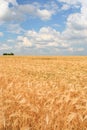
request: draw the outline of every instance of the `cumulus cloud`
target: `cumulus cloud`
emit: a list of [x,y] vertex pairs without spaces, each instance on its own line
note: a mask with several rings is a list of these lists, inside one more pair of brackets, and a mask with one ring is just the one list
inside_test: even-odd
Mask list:
[[38,16],[43,20],[49,20],[51,18],[52,14],[52,12],[45,9],[43,10],[38,9],[37,12],[37,16]]
[[59,32],[54,29],[50,27],[44,27],[40,28],[41,29],[37,32],[34,30],[30,30],[25,33],[25,36],[18,36],[17,40],[21,45],[22,46],[26,47],[27,46],[31,46],[32,44],[33,47],[40,48],[44,48],[49,47],[47,48],[54,47],[58,47],[63,48],[63,49],[68,47],[69,45],[63,41],[61,36],[60,32]]
[[[39,31],[33,30],[23,30],[20,26],[19,24],[12,24],[8,25],[8,32],[15,33],[19,35],[16,40],[16,44],[17,43],[14,47],[19,49],[24,47],[25,48],[32,48],[41,49],[43,50],[48,48],[48,49],[56,51],[57,50],[61,52],[61,50],[64,51],[73,53],[76,52],[82,52],[86,49],[83,47],[83,43],[86,47],[87,45],[87,13],[86,15],[87,9],[87,1],[79,0],[58,0],[58,2],[62,2],[61,12],[62,10],[67,10],[73,7],[78,8],[80,8],[78,12],[76,14],[75,12],[68,15],[66,21],[66,25],[65,29],[61,32],[51,27],[44,27],[44,26],[39,29]],[[42,9],[42,5],[37,3],[28,4],[18,5],[19,4],[15,1],[17,0],[0,0],[0,22],[3,21],[3,22],[18,20],[22,20],[26,19],[27,16],[29,16],[29,18],[38,18],[44,21],[52,19],[50,18],[57,13],[58,5],[57,7],[55,3],[54,2],[52,7],[52,5],[45,4]],[[3,44],[2,49],[6,49],[6,45],[4,45]],[[9,5],[11,2],[13,6],[11,7],[9,7]],[[3,34],[4,33],[0,32],[0,36],[3,36]],[[58,26],[58,24],[55,24],[55,26]],[[21,32],[23,33],[21,36]],[[7,41],[10,42],[10,41],[11,40]],[[7,48],[9,49],[8,46]]]
[[25,47],[33,47],[38,49],[41,48],[39,49],[44,49],[48,48],[52,50],[55,48],[55,52],[56,50],[60,50],[60,53],[62,49],[62,52],[65,51],[68,53],[68,52],[72,52],[72,53],[76,52],[80,52],[84,51],[84,47],[79,47],[81,46],[80,45],[82,46],[83,42],[84,42],[85,45],[87,41],[87,35],[86,31],[82,36],[82,32],[81,30],[77,30],[72,27],[73,26],[68,25],[68,19],[67,21],[67,27],[64,31],[60,33],[60,32],[50,27],[43,27],[39,29],[41,30],[37,31],[33,30],[26,31],[25,36],[18,36],[17,41],[18,44],[18,48]]
[[[79,3],[81,4],[80,11],[81,12],[70,14],[67,18],[66,24],[66,28],[64,31],[63,29],[62,36],[65,42],[69,44],[74,47],[76,46],[80,46],[81,44],[81,47],[84,43],[86,46],[87,42],[87,14],[86,16],[87,8],[87,1],[79,0],[72,0],[74,1],[70,0],[58,0],[65,3],[63,4],[76,5]],[[81,48],[79,49],[73,49],[72,47],[68,50],[78,51],[82,51],[85,50]]]
[[[30,30],[26,30],[28,31],[24,32],[24,35],[19,35],[15,41],[16,44],[14,44],[14,50],[16,51],[20,50],[24,50],[24,48],[32,48],[31,54],[37,51],[37,53],[43,54],[47,53],[47,51],[52,54],[52,53],[59,54],[73,54],[78,52],[79,53],[84,51],[85,49],[82,45],[80,48],[80,44],[84,44],[82,43],[84,42],[86,43],[87,41],[84,41],[85,40],[83,39],[79,39],[77,35],[76,38],[75,37],[76,34],[73,34],[72,31],[70,35],[69,36],[70,30],[70,28],[66,27],[68,28],[64,31],[60,33],[60,32],[50,27],[43,27],[38,30],[40,31]],[[1,50],[6,50],[7,48],[7,50],[11,49],[10,46],[3,45],[1,48]],[[6,42],[13,43],[12,39],[10,39]],[[75,31],[74,29],[73,31]],[[77,33],[78,35],[78,32]]]
[[32,17],[38,17],[42,20],[49,20],[52,16],[54,14],[53,10],[49,10],[44,7],[42,10],[40,6],[36,6],[35,3],[33,4],[21,5],[18,7],[18,11],[23,13],[24,15],[27,14],[31,16]]
[[[24,19],[20,16],[22,16],[20,12],[17,13],[16,7],[17,8],[18,7],[17,4],[18,3],[14,0],[0,0],[0,24],[3,24],[4,22],[8,22],[16,20],[14,21]],[[12,6],[13,7],[10,7],[10,3]]]
[[18,43],[18,47],[32,47],[32,43],[31,40],[28,39],[28,37],[22,36],[18,36],[17,39]]
[[4,1],[5,0],[0,0],[0,20],[6,19],[4,18],[8,16],[5,15],[8,14],[10,10],[9,11],[8,2]]
[[[15,1],[17,0],[0,0],[0,23],[10,21],[15,21],[19,20],[17,21],[22,21],[26,19],[27,19],[27,15],[29,15],[30,18],[34,17],[35,18],[41,18],[39,19],[46,21],[44,20],[48,20],[51,19],[52,15],[53,15],[55,14],[54,7],[50,9],[47,9],[44,4],[43,8],[41,7],[43,6],[38,3],[36,5],[35,2],[31,4],[25,4],[17,5],[19,4]],[[12,6],[10,7],[9,5],[11,4]]]
[[68,26],[74,28],[76,30],[82,30],[87,29],[87,18],[86,11],[87,13],[87,8],[84,8],[83,10],[83,7],[80,13],[71,14],[68,18],[67,21]]

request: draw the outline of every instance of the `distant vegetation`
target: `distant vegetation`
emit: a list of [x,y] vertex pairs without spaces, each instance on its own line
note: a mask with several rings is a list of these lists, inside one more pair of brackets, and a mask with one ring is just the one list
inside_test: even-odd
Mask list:
[[12,53],[3,53],[3,55],[14,55],[14,53],[10,52]]

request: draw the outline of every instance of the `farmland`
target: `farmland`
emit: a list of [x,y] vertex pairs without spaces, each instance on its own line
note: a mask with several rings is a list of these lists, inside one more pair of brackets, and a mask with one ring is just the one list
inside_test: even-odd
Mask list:
[[79,56],[68,56],[66,57],[62,56],[58,56],[60,57],[54,56],[50,57],[46,56],[42,57],[40,56],[34,57],[36,56],[1,56],[0,59],[0,130],[87,130],[87,57],[85,56],[77,57]]

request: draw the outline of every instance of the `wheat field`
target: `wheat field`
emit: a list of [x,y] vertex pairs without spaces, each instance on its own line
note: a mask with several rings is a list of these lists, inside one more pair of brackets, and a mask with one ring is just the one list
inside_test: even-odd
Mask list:
[[46,56],[42,57],[40,56],[34,57],[36,56],[1,56],[0,59],[0,130],[87,130],[87,57],[83,56],[69,56],[63,57],[65,56],[58,56],[60,57],[54,56],[50,57]]

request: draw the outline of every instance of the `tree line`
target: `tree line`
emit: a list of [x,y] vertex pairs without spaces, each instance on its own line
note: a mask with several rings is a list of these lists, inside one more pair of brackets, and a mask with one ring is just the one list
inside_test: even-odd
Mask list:
[[14,55],[14,53],[10,52],[12,53],[3,53],[3,55]]

